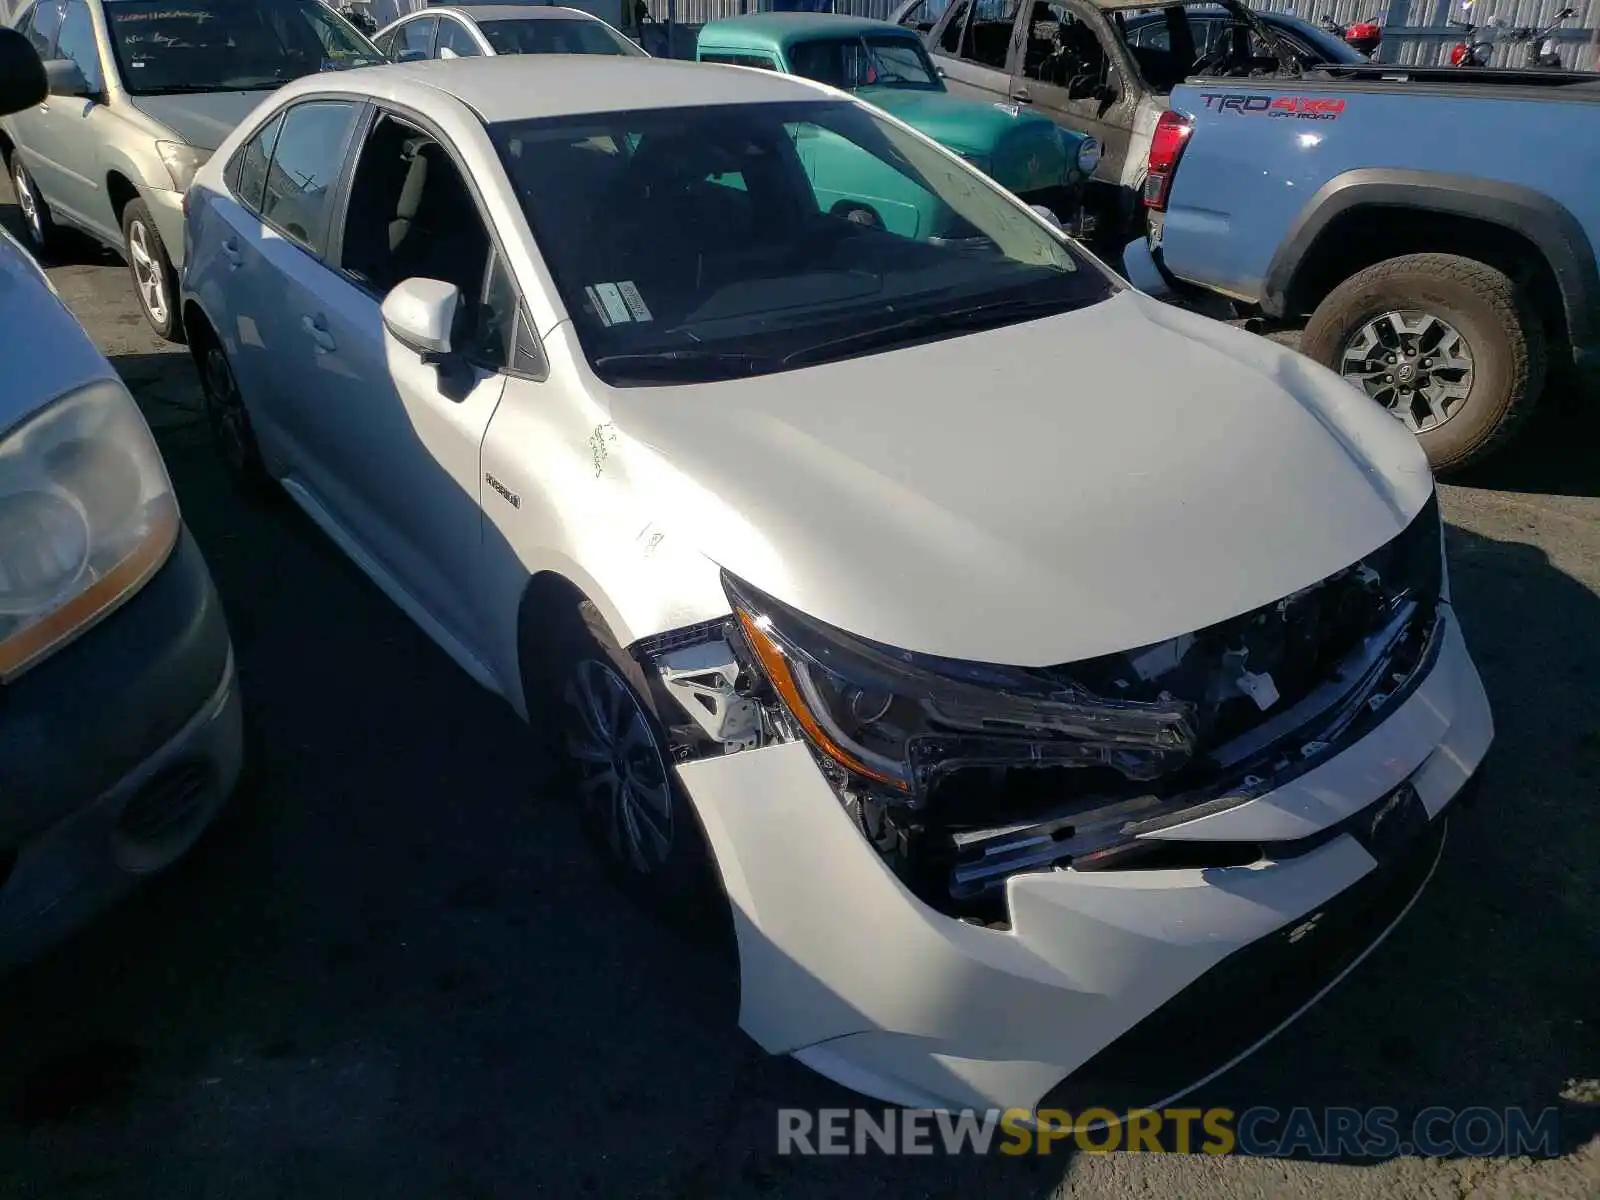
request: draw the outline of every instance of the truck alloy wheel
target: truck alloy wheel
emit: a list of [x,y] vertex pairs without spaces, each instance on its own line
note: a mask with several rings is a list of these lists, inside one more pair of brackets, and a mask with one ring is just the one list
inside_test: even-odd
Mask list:
[[1543,391],[1547,356],[1544,326],[1526,295],[1505,273],[1484,263],[1458,255],[1430,253],[1395,257],[1359,271],[1333,289],[1311,315],[1301,342],[1301,352],[1332,368],[1414,431],[1436,470],[1455,469],[1480,460],[1502,445],[1530,414]]

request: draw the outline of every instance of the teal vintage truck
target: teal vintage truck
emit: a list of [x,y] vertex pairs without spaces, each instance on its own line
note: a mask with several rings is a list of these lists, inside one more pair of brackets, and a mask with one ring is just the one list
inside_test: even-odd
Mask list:
[[[803,76],[853,93],[949,148],[1026,201],[1049,209],[1067,229],[1080,232],[1083,186],[1098,162],[1100,147],[1093,137],[1060,128],[1048,119],[1017,105],[972,100],[953,96],[915,31],[882,21],[825,13],[763,13],[712,21],[699,31],[697,61],[768,69]],[[813,137],[814,144],[799,147],[815,185],[835,213],[913,237],[937,236],[937,214],[921,211],[930,193],[841,138],[836,144]]]

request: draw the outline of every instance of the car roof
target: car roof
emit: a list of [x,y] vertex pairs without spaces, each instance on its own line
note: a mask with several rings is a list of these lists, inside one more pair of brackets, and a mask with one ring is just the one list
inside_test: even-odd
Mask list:
[[800,12],[766,12],[713,20],[702,27],[700,37],[714,36],[719,41],[730,42],[734,40],[753,46],[779,47],[796,39],[820,36],[847,36],[865,33],[893,33],[916,38],[916,32],[886,21],[844,14]]
[[579,9],[547,5],[501,4],[464,4],[434,5],[407,16],[406,20],[421,16],[452,14],[478,21],[571,19],[600,21],[598,17]]
[[678,60],[606,55],[506,55],[389,64],[307,76],[290,83],[276,95],[282,102],[305,93],[339,93],[370,97],[427,111],[443,92],[458,99],[487,123],[594,113],[710,105],[835,99],[838,94],[819,84],[792,76]]

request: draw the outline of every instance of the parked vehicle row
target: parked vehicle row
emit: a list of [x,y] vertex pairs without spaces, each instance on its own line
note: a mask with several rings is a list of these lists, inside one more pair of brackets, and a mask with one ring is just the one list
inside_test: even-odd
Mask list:
[[[934,1107],[1160,1103],[1254,1049],[1343,977],[1403,915],[1433,872],[1451,813],[1492,741],[1492,717],[1450,603],[1433,480],[1417,441],[1333,373],[1273,343],[1141,296],[1010,190],[880,106],[795,74],[619,55],[409,62],[291,82],[250,114],[197,172],[188,194],[182,312],[219,451],[245,489],[280,488],[454,660],[560,750],[583,824],[624,881],[660,911],[734,926],[741,974],[741,1024],[756,1041],[871,1096]],[[852,220],[822,144],[896,177],[924,222]]]
[[[234,787],[242,760],[241,710],[228,629],[206,565],[187,531],[155,441],[127,388],[54,293],[43,271],[21,246],[0,229],[0,327],[5,330],[6,387],[0,391],[0,966],[29,959],[138,881],[176,861],[196,842]],[[39,59],[20,33],[0,28],[0,113],[28,109],[46,98],[46,78]]]

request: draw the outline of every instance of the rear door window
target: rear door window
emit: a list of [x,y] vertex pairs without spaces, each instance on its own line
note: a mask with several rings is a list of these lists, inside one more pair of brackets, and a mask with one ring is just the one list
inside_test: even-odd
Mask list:
[[289,109],[277,138],[259,212],[263,219],[314,254],[322,254],[332,196],[346,158],[348,140],[359,110],[356,104],[339,101],[308,101]]

